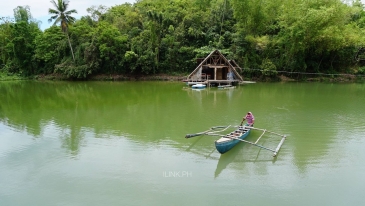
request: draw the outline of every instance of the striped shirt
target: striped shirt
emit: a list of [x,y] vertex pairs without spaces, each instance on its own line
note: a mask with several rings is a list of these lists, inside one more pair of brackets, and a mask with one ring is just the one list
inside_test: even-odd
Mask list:
[[248,113],[245,117],[245,118],[249,124],[252,124],[254,120],[254,116],[252,115],[248,115]]

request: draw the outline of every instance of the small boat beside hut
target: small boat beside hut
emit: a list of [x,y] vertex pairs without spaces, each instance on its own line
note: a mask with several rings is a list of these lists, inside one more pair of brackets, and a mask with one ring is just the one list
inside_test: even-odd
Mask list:
[[219,84],[218,89],[231,89],[236,87],[232,85],[231,85],[220,85]]
[[204,84],[199,83],[197,84],[192,85],[192,88],[195,89],[201,89],[206,88],[206,85]]

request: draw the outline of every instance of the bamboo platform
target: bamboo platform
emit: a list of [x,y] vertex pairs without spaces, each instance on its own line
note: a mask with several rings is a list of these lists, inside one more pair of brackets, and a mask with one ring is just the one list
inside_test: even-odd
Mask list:
[[191,81],[187,82],[187,85],[191,85],[198,84],[198,83],[207,85],[208,87],[212,84],[227,84],[231,85],[235,83],[240,84],[241,81],[237,80],[207,80],[203,81]]

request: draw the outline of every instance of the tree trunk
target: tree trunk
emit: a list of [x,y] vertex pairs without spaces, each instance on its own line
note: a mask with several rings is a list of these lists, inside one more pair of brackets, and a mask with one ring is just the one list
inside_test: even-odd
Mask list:
[[68,32],[66,33],[68,40],[70,49],[71,49],[73,60],[75,63],[75,59],[73,49],[71,45],[71,43],[69,37]]

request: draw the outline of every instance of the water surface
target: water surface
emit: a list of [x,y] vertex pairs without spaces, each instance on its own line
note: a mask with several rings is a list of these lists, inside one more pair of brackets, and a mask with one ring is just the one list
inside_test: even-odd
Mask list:
[[[364,122],[365,84],[289,83],[259,83],[240,86],[234,89],[221,89],[213,88],[196,91],[184,88],[185,84],[177,82],[45,82],[22,81],[18,82],[0,82],[0,195],[1,205],[227,205],[365,205],[362,195],[365,188],[364,163],[365,157]],[[252,111],[256,119],[255,126],[288,135],[279,155],[273,159],[272,153],[247,144],[241,143],[224,155],[220,155],[214,148],[215,137],[206,136],[184,139],[185,134],[204,131],[214,125],[238,125],[246,111]],[[277,136],[265,134],[259,142],[266,147],[275,148],[281,139]],[[254,141],[261,135],[261,131],[253,131],[247,140]]]

